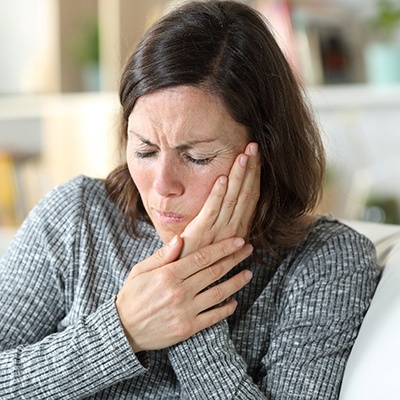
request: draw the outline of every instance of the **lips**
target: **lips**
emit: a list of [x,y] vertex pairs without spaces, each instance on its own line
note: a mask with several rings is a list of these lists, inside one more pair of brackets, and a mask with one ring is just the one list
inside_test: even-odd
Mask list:
[[157,217],[161,222],[168,223],[180,223],[185,220],[185,217],[182,215],[177,213],[169,212],[165,212],[157,210],[154,210]]

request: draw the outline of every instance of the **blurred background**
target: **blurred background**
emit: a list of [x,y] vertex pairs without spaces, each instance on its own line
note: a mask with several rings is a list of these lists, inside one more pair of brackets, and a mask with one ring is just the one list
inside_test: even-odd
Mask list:
[[[126,58],[150,23],[180,1],[154,0],[1,0],[0,11],[0,241],[14,231],[39,199],[54,186],[78,174],[103,177],[118,163],[119,156],[115,143],[119,110],[117,91],[120,72]],[[400,124],[400,0],[244,0],[268,17],[280,44],[305,88],[305,92],[321,130],[328,154],[328,168],[325,181],[325,193],[319,208],[319,212],[328,212],[345,219],[357,219],[400,224],[399,202],[400,198],[400,136],[397,129]]]

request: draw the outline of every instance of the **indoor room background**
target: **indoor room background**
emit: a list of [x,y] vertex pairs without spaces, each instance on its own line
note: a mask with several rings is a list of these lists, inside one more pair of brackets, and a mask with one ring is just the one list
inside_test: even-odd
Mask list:
[[[117,91],[120,72],[126,57],[147,27],[177,1],[155,0],[1,0],[0,8],[0,253],[33,205],[52,187],[78,174],[104,177],[118,162],[120,156],[115,145],[115,139],[119,110]],[[324,194],[318,212],[330,213],[341,219],[355,219],[400,224],[400,178],[400,135],[398,131],[400,122],[400,5],[398,0],[247,0],[268,18],[282,47],[302,84],[321,130],[328,157]]]

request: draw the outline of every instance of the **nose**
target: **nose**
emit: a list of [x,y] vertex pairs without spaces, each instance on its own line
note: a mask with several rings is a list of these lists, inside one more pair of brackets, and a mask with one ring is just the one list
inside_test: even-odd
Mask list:
[[153,186],[156,192],[160,195],[164,197],[169,197],[178,196],[182,194],[184,190],[183,179],[183,175],[181,170],[176,159],[162,159],[159,163],[156,169],[156,174],[153,182]]

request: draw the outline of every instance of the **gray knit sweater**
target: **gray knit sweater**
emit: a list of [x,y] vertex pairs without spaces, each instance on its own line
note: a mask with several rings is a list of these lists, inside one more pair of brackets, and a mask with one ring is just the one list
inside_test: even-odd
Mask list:
[[103,183],[86,177],[78,177],[55,189],[31,212],[0,264],[0,399],[205,399],[337,399],[345,364],[379,277],[373,246],[367,239],[339,222],[323,217],[301,245],[291,251],[280,265],[265,254],[271,268],[258,265],[250,258],[237,266],[235,270],[248,267],[254,274],[252,281],[236,295],[238,306],[233,316],[197,334],[185,341],[165,350],[134,354],[125,337],[115,308],[115,297],[132,267],[163,245],[152,227],[142,222],[139,226],[139,238],[133,239],[124,232],[122,215],[108,198]]

